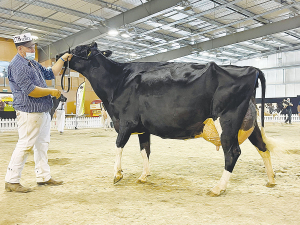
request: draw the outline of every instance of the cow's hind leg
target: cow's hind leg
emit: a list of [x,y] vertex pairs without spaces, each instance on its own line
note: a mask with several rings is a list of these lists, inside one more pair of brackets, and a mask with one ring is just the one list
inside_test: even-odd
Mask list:
[[225,168],[222,176],[220,180],[217,185],[212,188],[208,193],[208,195],[213,196],[218,196],[226,191],[227,185],[229,181],[231,174],[238,159],[241,153],[241,150],[238,143],[238,132],[240,125],[238,118],[234,118],[233,116],[229,117],[224,117],[226,116],[220,118],[221,128],[222,126],[221,142],[224,153],[225,161]]
[[150,133],[146,132],[148,133],[138,134],[139,138],[141,154],[143,159],[143,172],[136,182],[140,183],[145,183],[147,180],[147,176],[150,176],[149,158],[150,156]]
[[249,137],[250,142],[254,145],[263,159],[266,171],[268,178],[268,183],[265,185],[268,187],[273,187],[276,185],[275,178],[275,174],[273,170],[271,161],[270,152],[267,145],[266,144],[263,140],[262,134],[261,133],[257,124],[256,123],[254,130],[250,136]]

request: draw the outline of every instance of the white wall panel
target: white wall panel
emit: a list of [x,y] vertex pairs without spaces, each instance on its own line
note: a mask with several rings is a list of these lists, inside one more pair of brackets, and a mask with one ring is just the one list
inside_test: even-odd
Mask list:
[[267,98],[271,98],[275,96],[275,85],[267,85],[266,90],[266,96]]
[[296,96],[295,93],[295,84],[286,84],[286,91],[285,96],[292,96],[290,97]]
[[295,97],[298,95],[300,95],[300,84],[298,83],[296,84],[295,85]]
[[268,56],[268,66],[266,67],[276,67],[277,65],[277,58],[275,53],[274,55],[272,55]]
[[261,98],[261,84],[259,84],[259,86],[256,90],[256,98]]
[[[296,51],[282,53],[279,53],[268,56],[268,58],[263,58],[259,60],[253,59],[240,61],[235,64],[242,66],[252,66],[263,69],[264,68],[271,68],[275,67],[274,69],[269,69],[263,70],[266,78],[267,87],[266,93],[266,97],[270,98],[275,97],[295,97],[300,94],[300,50]],[[257,93],[256,97],[261,98],[261,90],[257,88]],[[290,66],[295,64],[295,67],[284,68],[280,68],[276,69],[276,67],[284,66]]]
[[275,83],[278,84],[284,84],[284,70],[282,69],[278,69],[280,70],[275,70],[276,72],[276,78]]
[[287,52],[282,54],[283,56],[283,63],[286,65],[290,65],[295,64],[295,60],[296,52]]
[[[296,76],[295,72],[296,68],[291,68],[289,69],[285,69],[285,79],[286,83],[294,83],[296,80]],[[299,79],[300,81],[300,77],[299,75]]]
[[286,85],[275,85],[275,93],[274,97],[282,97],[286,96]]
[[296,51],[295,54],[295,58],[294,63],[299,65],[300,63],[300,51]]
[[[300,82],[300,67],[296,67],[298,68],[295,68],[295,80],[296,82]],[[300,59],[300,54],[299,57]]]

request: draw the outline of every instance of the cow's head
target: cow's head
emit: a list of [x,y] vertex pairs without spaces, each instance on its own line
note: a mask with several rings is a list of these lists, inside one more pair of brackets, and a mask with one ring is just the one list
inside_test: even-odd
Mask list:
[[[98,50],[96,41],[92,43],[88,45],[81,45],[76,47],[75,49],[71,50],[71,53],[73,56],[70,62],[70,68],[81,73],[83,72],[85,68],[87,68],[91,61],[94,56],[101,54],[106,57],[107,57],[111,56],[112,52],[113,51],[108,50],[102,51]],[[56,56],[56,60],[58,60],[62,55],[66,53],[66,52]]]

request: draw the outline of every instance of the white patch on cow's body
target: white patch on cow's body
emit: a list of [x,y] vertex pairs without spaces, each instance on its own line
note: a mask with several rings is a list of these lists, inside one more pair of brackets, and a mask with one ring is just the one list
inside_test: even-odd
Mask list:
[[116,156],[114,168],[114,183],[118,182],[119,181],[123,178],[121,166],[121,161],[123,148],[116,148]]
[[222,133],[222,129],[220,123],[220,119],[218,116],[217,120],[214,121],[214,126],[215,124],[216,129],[218,132],[218,133],[220,137]]
[[[214,121],[214,124],[217,131],[219,135],[220,141],[221,139],[222,130],[220,122],[220,118],[218,116],[217,120]],[[220,147],[218,145],[217,147],[216,145],[216,149],[218,152]]]
[[226,190],[231,174],[229,171],[225,170],[224,169],[223,174],[218,184],[210,190],[209,194],[212,196],[218,196]]
[[148,159],[147,154],[144,148],[141,152],[141,153],[143,160],[143,171],[142,175],[138,178],[138,182],[144,183],[145,181],[146,183],[147,176],[150,176],[149,157]]

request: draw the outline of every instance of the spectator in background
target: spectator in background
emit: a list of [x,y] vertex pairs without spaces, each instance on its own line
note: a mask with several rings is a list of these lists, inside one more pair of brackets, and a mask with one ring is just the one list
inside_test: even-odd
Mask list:
[[5,104],[0,98],[0,111],[4,111]]
[[288,99],[285,101],[286,109],[286,111],[288,115],[287,119],[285,121],[286,125],[288,121],[290,125],[291,123],[292,109],[293,104],[290,102],[290,98],[286,98]]
[[298,115],[300,118],[300,100],[297,107]]

